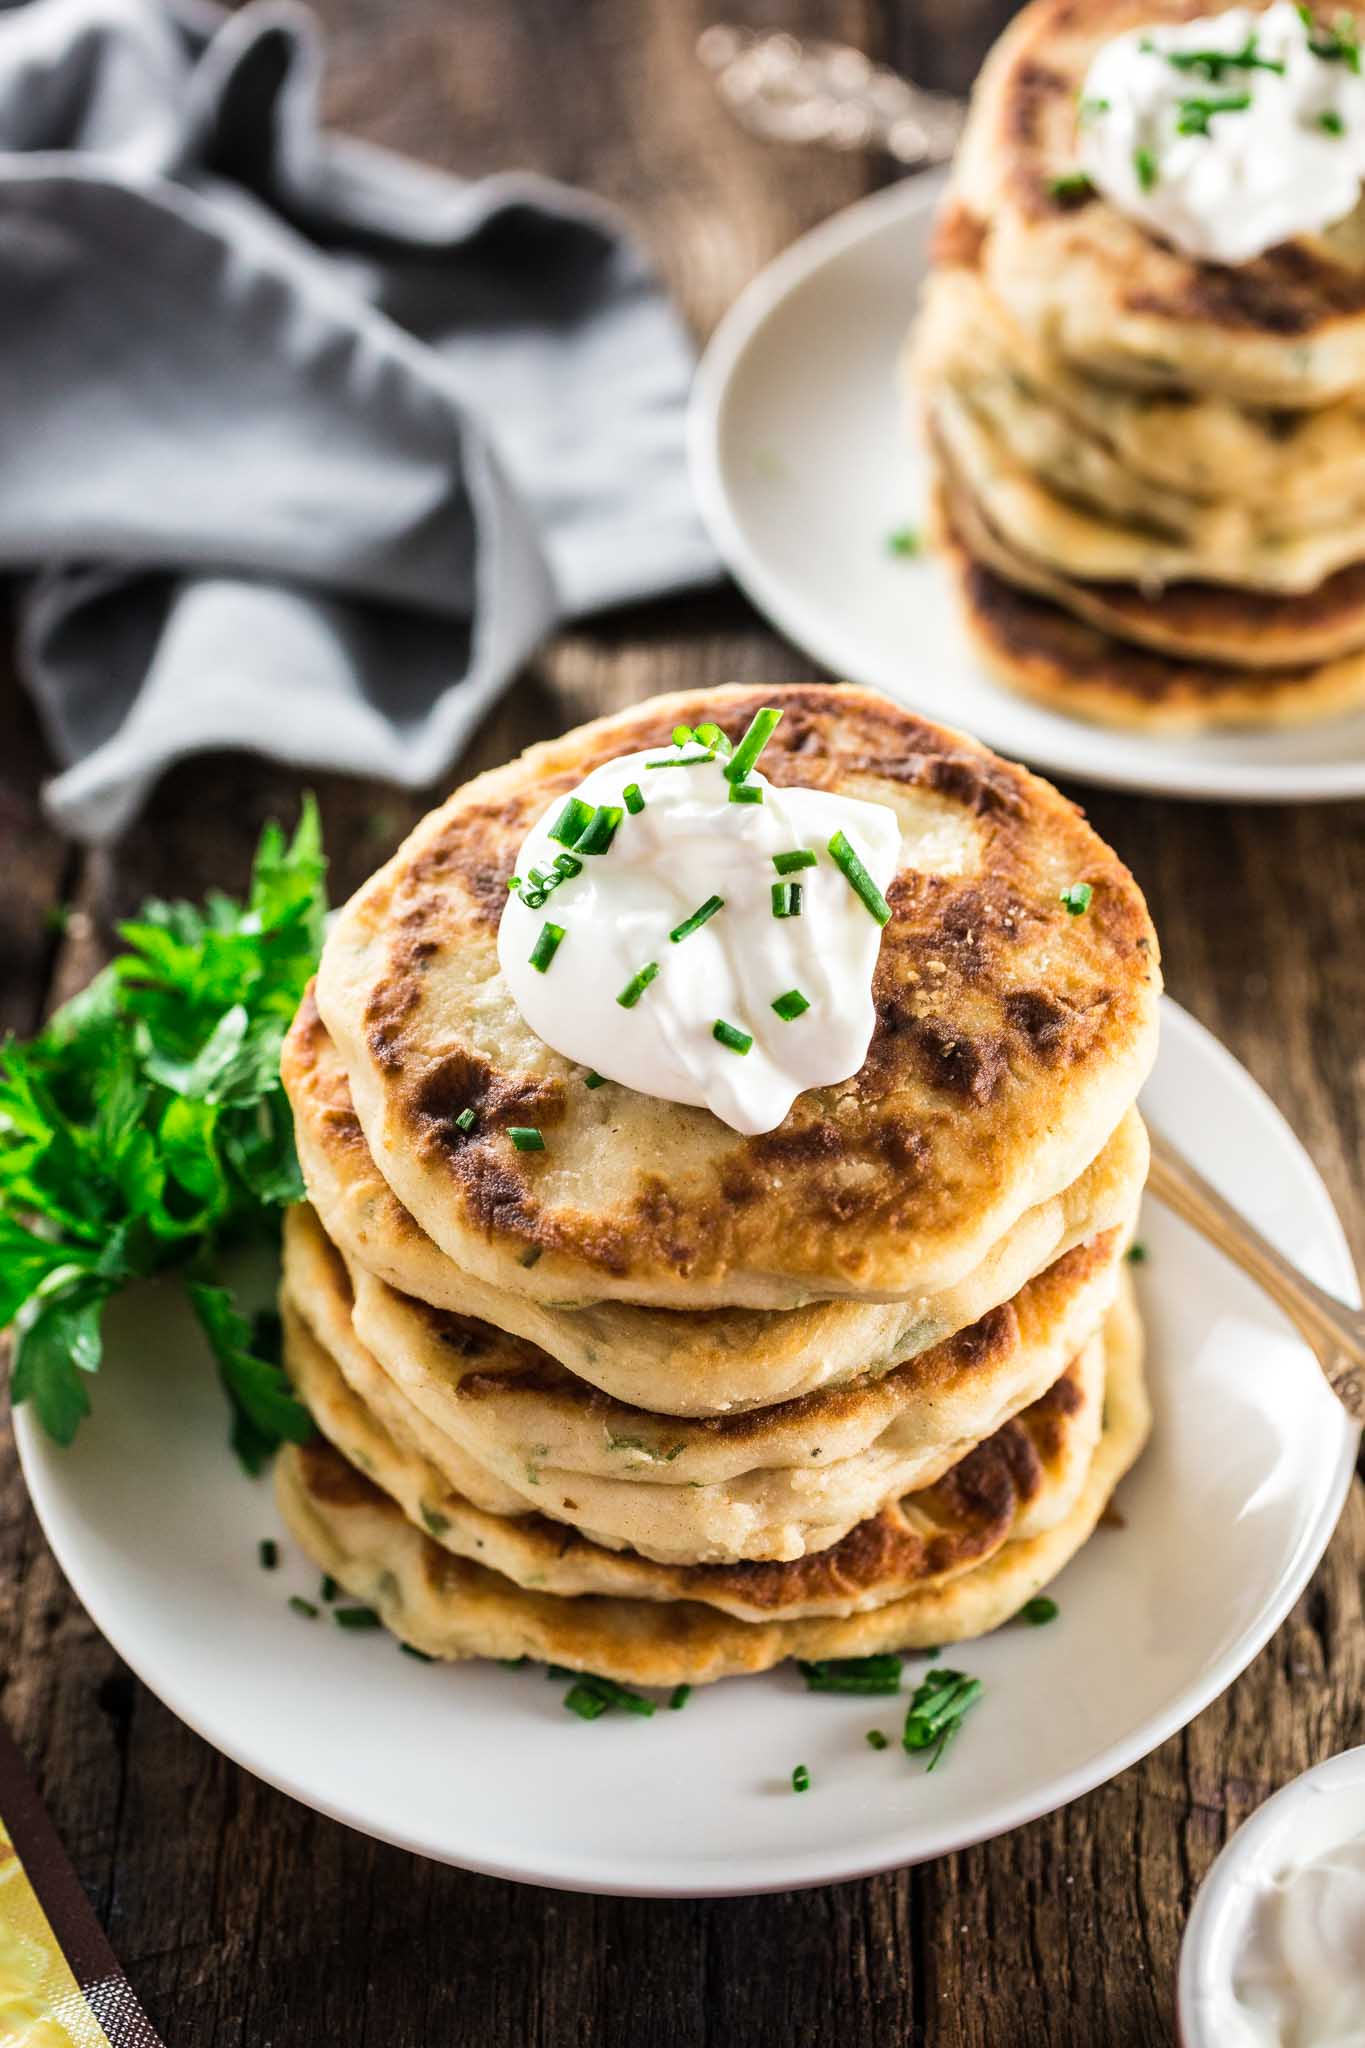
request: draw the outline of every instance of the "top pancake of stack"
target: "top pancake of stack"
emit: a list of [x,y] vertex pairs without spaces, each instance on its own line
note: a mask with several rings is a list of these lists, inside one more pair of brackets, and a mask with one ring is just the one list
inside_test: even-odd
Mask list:
[[[1344,397],[1365,384],[1365,206],[1319,235],[1295,238],[1235,267],[1202,262],[1159,239],[1098,196],[1077,200],[1054,190],[1054,180],[1074,163],[1077,97],[1096,49],[1127,30],[1179,23],[1221,10],[1209,0],[1035,0],[998,42],[978,83],[953,182],[956,208],[949,217],[947,235],[980,242],[980,264],[990,289],[1018,324],[1065,360],[1125,385],[1230,397],[1253,407],[1312,408]],[[1251,0],[1253,11],[1263,12],[1270,0]]]
[[[1135,882],[1074,807],[1041,780],[867,692],[821,687],[734,689],[670,696],[582,728],[468,784],[431,815],[337,917],[325,946],[315,996],[375,1166],[421,1230],[464,1273],[519,1298],[559,1305],[607,1301],[686,1311],[726,1308],[788,1310],[814,1300],[908,1301],[954,1287],[1030,1211],[1066,1190],[1100,1154],[1138,1091],[1154,1055],[1159,977],[1155,937]],[[597,765],[638,749],[669,746],[674,726],[710,718],[736,738],[766,702],[784,712],[761,763],[771,781],[842,792],[894,808],[904,846],[874,984],[878,1023],[866,1063],[849,1081],[804,1093],[775,1132],[744,1138],[710,1114],[609,1085],[588,1090],[585,1070],[559,1056],[523,1023],[497,967],[496,934],[514,859],[529,828]],[[511,1125],[538,1126],[547,1149],[521,1154],[506,1137]],[[1094,892],[1084,916],[1069,916],[1061,892],[1081,882]]]

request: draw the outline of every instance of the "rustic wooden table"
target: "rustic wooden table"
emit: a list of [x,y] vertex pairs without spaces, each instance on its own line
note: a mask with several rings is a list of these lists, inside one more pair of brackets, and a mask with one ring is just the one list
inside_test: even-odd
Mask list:
[[[170,2048],[407,2048],[731,2044],[1124,2048],[1170,2041],[1176,1946],[1194,1887],[1230,1830],[1269,1792],[1311,1762],[1365,1737],[1365,1504],[1358,1486],[1326,1559],[1292,1618],[1245,1676],[1188,1730],[1103,1790],[1005,1839],[929,1866],[825,1891],[730,1903],[635,1903],[520,1889],[412,1860],[293,1805],[217,1756],[130,1677],[68,1592],[31,1516],[7,1434],[0,1444],[0,1708],[22,1745],[102,1920]],[[328,99],[336,123],[468,173],[529,164],[622,201],[645,231],[700,337],[749,277],[790,239],[885,176],[880,161],[769,148],[737,132],[692,56],[705,0],[320,0],[333,43]],[[1162,931],[1171,990],[1229,1044],[1285,1110],[1323,1171],[1360,1256],[1365,1250],[1362,808],[1220,809],[1090,793],[1088,810],[1139,875]],[[143,895],[240,885],[260,822],[294,812],[300,779],[253,759],[211,756],[174,773],[118,851],[87,856],[54,837],[37,807],[44,749],[18,691],[8,682],[0,709],[0,1029],[29,1030],[100,961],[112,923]],[[811,667],[729,592],[604,617],[558,637],[485,727],[463,765],[472,771],[603,709],[684,684],[802,677]],[[964,87],[1009,6],[997,0],[727,0],[732,18],[839,36],[942,86]],[[362,782],[318,781],[339,896],[383,857],[426,803]]]

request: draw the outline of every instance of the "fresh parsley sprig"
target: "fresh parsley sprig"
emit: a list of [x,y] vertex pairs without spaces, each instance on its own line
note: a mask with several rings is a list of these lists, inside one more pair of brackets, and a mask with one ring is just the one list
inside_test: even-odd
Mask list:
[[289,1110],[278,1078],[281,1043],[320,952],[326,904],[319,818],[310,798],[291,841],[272,823],[261,836],[245,905],[215,892],[203,904],[152,901],[119,932],[126,949],[31,1040],[0,1045],[0,1327],[14,1326],[12,1399],[32,1402],[47,1433],[68,1445],[89,1410],[88,1379],[102,1365],[104,1304],[130,1282],[173,1267],[183,1274],[192,1307],[212,1349],[233,1412],[232,1445],[253,1472],[280,1440],[303,1441],[312,1431],[306,1411],[215,1273],[215,1254],[303,1193]]

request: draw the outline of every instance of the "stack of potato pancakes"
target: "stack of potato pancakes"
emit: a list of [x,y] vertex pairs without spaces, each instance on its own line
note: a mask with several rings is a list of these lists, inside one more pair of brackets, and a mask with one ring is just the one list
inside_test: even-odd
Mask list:
[[[1156,940],[1135,881],[1070,803],[1039,779],[869,693],[817,686],[672,695],[584,727],[470,782],[433,813],[337,916],[283,1062],[311,1204],[289,1216],[283,1294],[288,1369],[320,1432],[277,1465],[283,1514],[304,1551],[412,1646],[434,1657],[538,1657],[628,1683],[700,1682],[777,1663],[950,1642],[994,1627],[1026,1602],[1085,1542],[1148,1431],[1138,1327],[1122,1278],[1148,1155],[1134,1099],[1155,1054],[1159,973]],[[762,758],[768,782],[839,792],[891,806],[904,834],[874,985],[878,1022],[865,1065],[847,1081],[803,1093],[776,1130],[742,1137],[710,1112],[635,1093],[561,1057],[527,1028],[500,973],[495,940],[515,858],[528,832],[596,767],[710,720],[733,741],[765,703],[784,714]]]
[[1217,0],[1033,0],[998,44],[981,76],[937,234],[935,269],[906,360],[912,405],[926,416],[940,484],[939,525],[972,636],[993,674],[1030,697],[1086,717],[1159,731],[1307,721],[1365,703],[1365,208],[1320,235],[1285,242],[1240,265],[1189,256],[1110,204],[1076,171],[1086,73],[1098,47],[1120,33],[1220,13]]

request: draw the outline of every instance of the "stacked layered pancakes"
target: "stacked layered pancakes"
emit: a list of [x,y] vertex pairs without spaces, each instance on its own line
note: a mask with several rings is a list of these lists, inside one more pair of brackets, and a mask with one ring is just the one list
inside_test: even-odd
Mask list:
[[628,1683],[696,1683],[777,1663],[953,1642],[1004,1622],[1084,1545],[1148,1431],[1140,1337],[1124,1271],[1148,1154],[1134,1100],[1154,1057],[1159,973],[1155,937],[1135,882],[1073,806],[1037,778],[871,694],[848,688],[722,689],[657,700],[551,741],[456,791],[338,915],[283,1063],[310,1200],[288,1218],[283,1294],[288,1368],[319,1435],[280,1456],[277,1481],[288,1526],[319,1566],[428,1656],[539,1657]]
[[941,536],[972,635],[992,672],[1026,695],[1087,717],[1154,730],[1297,723],[1365,704],[1365,207],[1365,85],[1354,17],[1291,3],[1219,9],[1208,0],[1033,0],[998,44],[980,78],[937,235],[935,266],[906,360],[909,403],[926,418],[937,469]]

